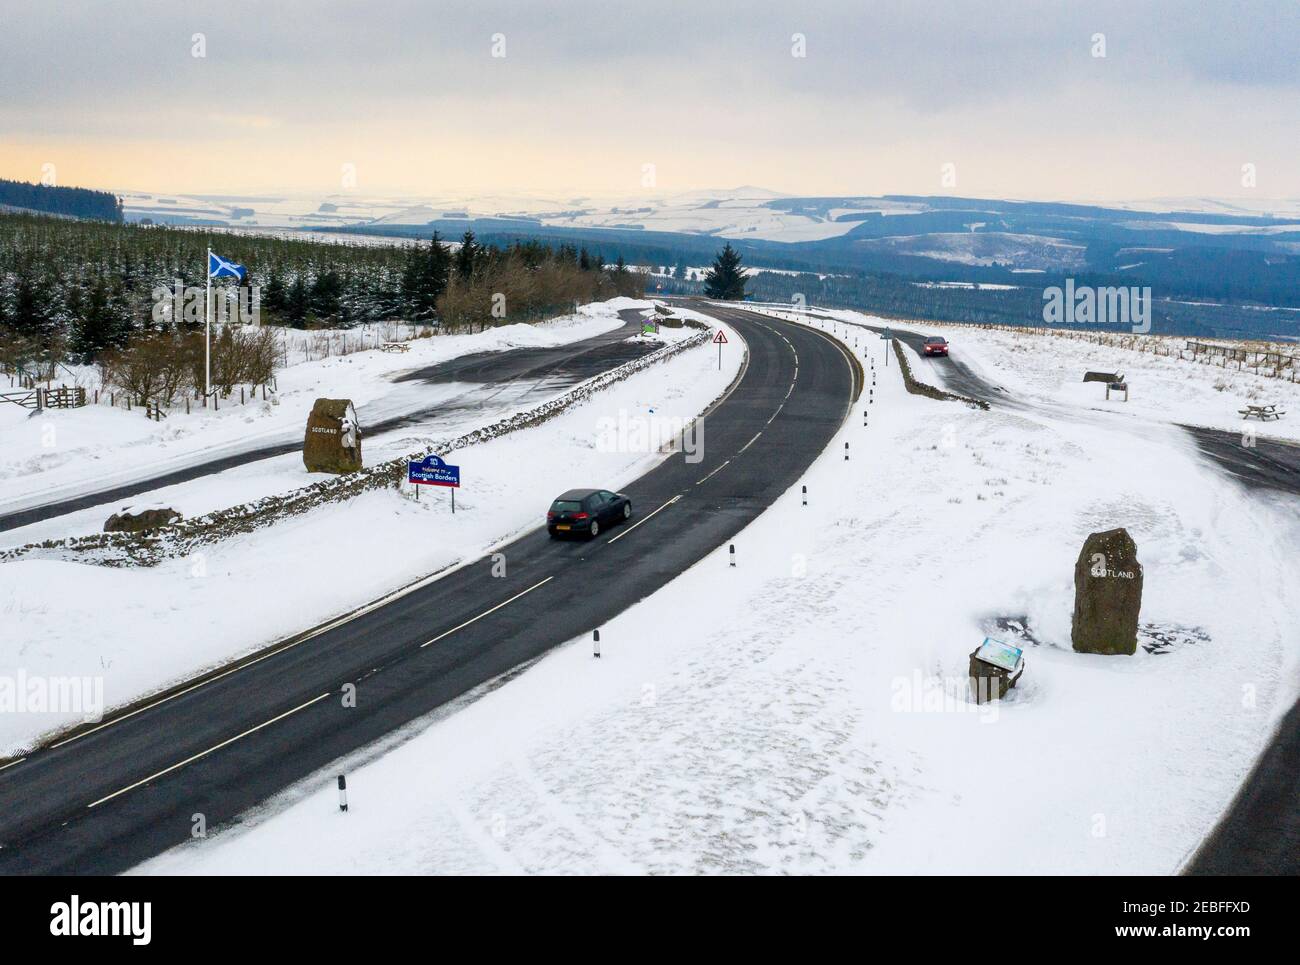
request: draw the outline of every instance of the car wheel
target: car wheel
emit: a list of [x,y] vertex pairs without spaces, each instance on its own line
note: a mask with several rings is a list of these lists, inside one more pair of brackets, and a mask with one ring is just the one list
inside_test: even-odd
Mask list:
[[626,520],[631,518],[632,512],[630,502],[625,503],[623,511],[623,518]]
[[599,534],[600,530],[598,521],[592,520],[590,524],[589,531],[590,537],[594,538]]

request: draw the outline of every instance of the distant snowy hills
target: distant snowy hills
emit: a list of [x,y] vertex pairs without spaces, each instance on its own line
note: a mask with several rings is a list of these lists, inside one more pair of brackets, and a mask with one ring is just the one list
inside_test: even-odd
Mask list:
[[[1233,199],[1175,198],[1096,204],[924,196],[789,196],[757,186],[627,198],[576,197],[554,198],[517,194],[394,197],[345,192],[328,195],[239,196],[123,194],[126,220],[237,230],[346,233],[369,240],[427,238],[435,229],[450,241],[469,228],[484,242],[502,244],[524,237],[583,246],[607,259],[652,266],[707,265],[725,239],[738,249],[748,265],[818,275],[820,285],[791,280],[785,287],[826,303],[925,316],[1032,321],[1041,311],[1038,294],[1069,277],[1085,285],[1149,287],[1162,307],[1157,323],[1161,331],[1263,333],[1269,337],[1300,337],[1300,199]],[[967,292],[959,298],[952,287],[911,287],[916,283],[961,284]],[[778,299],[789,296],[770,282],[758,295]],[[1258,321],[1258,306],[1282,310]],[[658,283],[665,292],[680,291],[662,278]]]
[[1194,242],[1196,235],[1274,237],[1283,252],[1300,253],[1294,234],[1300,234],[1300,199],[1240,200],[1177,198],[1104,205],[894,196],[794,197],[756,186],[627,199],[584,197],[556,198],[506,194],[423,198],[361,195],[353,192],[324,195],[244,196],[123,194],[127,220],[154,223],[316,229],[393,226],[410,229],[449,221],[491,219],[549,228],[650,231],[714,236],[727,239],[800,243],[852,237],[865,241],[864,249],[976,265],[1002,264],[1038,270],[1080,264],[1068,250],[1087,246],[1088,223],[1110,225],[1138,236],[1159,230]]

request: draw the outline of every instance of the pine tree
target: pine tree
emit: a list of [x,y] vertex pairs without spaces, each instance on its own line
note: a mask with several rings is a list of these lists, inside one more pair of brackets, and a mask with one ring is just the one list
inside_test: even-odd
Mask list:
[[108,288],[102,276],[98,276],[91,285],[83,303],[80,299],[76,305],[69,303],[75,314],[72,334],[69,347],[74,352],[92,359],[96,351],[105,347],[105,330],[108,319]]
[[457,275],[464,280],[468,280],[472,276],[480,249],[476,242],[472,231],[467,230],[463,236],[460,249],[457,253],[455,262]]
[[437,300],[447,286],[452,260],[450,251],[435,231],[428,249],[417,245],[407,250],[407,259],[402,278],[402,292],[405,314],[413,320],[425,320],[433,317],[436,313]]
[[708,297],[726,300],[742,300],[745,295],[745,277],[741,267],[741,257],[728,243],[716,257],[705,278],[705,292]]
[[273,268],[266,283],[260,293],[260,309],[274,320],[283,314],[286,306],[287,294],[284,283],[278,268]]
[[331,268],[327,268],[316,275],[310,290],[309,302],[312,313],[320,319],[336,319],[340,312],[340,303],[343,285],[340,275]]
[[286,300],[285,315],[293,324],[302,324],[306,320],[310,305],[310,296],[305,275],[305,270],[300,270],[288,292]]
[[19,271],[13,302],[13,328],[21,334],[43,340],[49,336],[53,327],[51,299],[52,294],[47,278],[31,270],[30,265]]

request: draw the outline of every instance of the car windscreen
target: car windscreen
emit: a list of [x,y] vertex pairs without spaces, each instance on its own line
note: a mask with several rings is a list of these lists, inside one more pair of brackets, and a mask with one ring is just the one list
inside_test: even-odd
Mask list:
[[577,512],[581,510],[581,503],[577,501],[563,500],[556,500],[552,505],[551,509],[555,512]]

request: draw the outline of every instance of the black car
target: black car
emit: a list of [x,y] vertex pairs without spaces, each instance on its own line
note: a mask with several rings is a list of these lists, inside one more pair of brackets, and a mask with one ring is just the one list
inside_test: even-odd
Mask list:
[[578,534],[593,538],[605,528],[632,517],[632,506],[628,496],[606,490],[576,489],[565,492],[555,499],[547,514],[547,530],[552,538]]

